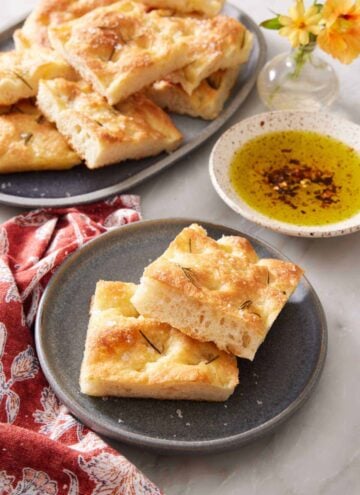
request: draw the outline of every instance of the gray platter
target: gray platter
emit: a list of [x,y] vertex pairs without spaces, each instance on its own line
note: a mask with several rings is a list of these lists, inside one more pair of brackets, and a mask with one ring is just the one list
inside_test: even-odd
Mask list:
[[[327,329],[323,310],[316,294],[308,281],[304,278],[274,324],[266,340],[259,350],[253,362],[239,360],[240,384],[226,403],[118,398],[93,398],[80,393],[78,381],[88,322],[89,303],[98,279],[138,282],[145,265],[162,253],[172,239],[186,226],[194,221],[189,219],[171,219],[140,222],[114,230],[87,244],[68,259],[54,275],[42,299],[36,322],[36,346],[42,368],[50,384],[60,399],[76,417],[97,432],[115,440],[166,453],[200,453],[222,451],[234,448],[268,433],[292,415],[309,397],[321,374],[325,360],[327,344]],[[215,240],[223,235],[242,235],[248,238],[260,256],[285,259],[282,254],[263,242],[226,227],[198,221]]]
[[[172,115],[173,121],[184,136],[184,144],[174,152],[136,161],[128,161],[92,171],[82,165],[67,171],[32,172],[0,175],[0,203],[24,207],[59,206],[71,206],[96,201],[127,190],[132,187],[139,184],[182,159],[186,159],[190,153],[202,144],[222,127],[239,108],[251,91],[256,81],[258,74],[266,59],[266,46],[264,38],[256,23],[246,14],[228,3],[224,9],[224,13],[240,20],[254,35],[254,47],[250,58],[242,70],[232,93],[222,113],[215,121],[209,122],[184,116]],[[17,23],[0,33],[0,51],[12,48],[11,36],[13,32],[22,23]]]

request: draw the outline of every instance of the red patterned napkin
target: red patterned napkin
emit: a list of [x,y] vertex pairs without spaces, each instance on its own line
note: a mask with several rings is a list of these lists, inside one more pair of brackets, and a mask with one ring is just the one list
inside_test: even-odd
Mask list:
[[76,208],[38,210],[17,216],[0,227],[0,490],[0,494],[33,495],[159,495],[160,490],[147,479],[124,457],[110,448],[96,435],[81,424],[69,414],[65,406],[59,403],[41,371],[35,354],[33,337],[30,328],[34,320],[40,297],[53,272],[69,254],[91,239],[111,229],[140,219],[139,201],[136,196],[124,195],[99,203]]

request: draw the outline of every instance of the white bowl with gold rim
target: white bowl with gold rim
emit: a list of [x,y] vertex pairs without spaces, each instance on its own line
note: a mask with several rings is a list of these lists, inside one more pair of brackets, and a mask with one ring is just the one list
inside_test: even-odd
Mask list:
[[235,153],[245,144],[255,138],[269,132],[297,130],[302,131],[310,131],[333,138],[347,145],[360,153],[360,126],[340,118],[334,114],[304,111],[288,111],[284,110],[265,113],[253,116],[236,124],[224,133],[214,146],[210,157],[209,170],[212,183],[218,194],[228,206],[245,218],[267,228],[293,236],[308,237],[327,237],[344,235],[360,230],[360,210],[351,216],[338,222],[319,225],[303,225],[281,221],[266,215],[252,208],[235,190],[230,179],[230,166]]

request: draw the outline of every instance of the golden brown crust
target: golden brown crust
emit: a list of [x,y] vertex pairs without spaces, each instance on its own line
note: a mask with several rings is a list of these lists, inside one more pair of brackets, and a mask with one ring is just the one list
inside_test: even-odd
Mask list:
[[[238,41],[235,35],[227,37],[226,32],[228,25],[227,18],[222,18],[220,24],[225,32],[221,37],[221,29],[213,38],[213,42],[199,47],[197,58],[194,62],[181,70],[169,75],[166,79],[155,83],[146,89],[146,94],[159,106],[172,112],[210,120],[217,118],[221,111],[234,85],[241,66],[248,60],[252,48],[253,36],[241,24],[236,23],[232,30],[237,31]],[[243,42],[240,50],[235,49],[243,36]]]
[[174,11],[188,13],[197,13],[204,14],[208,16],[214,16],[219,13],[224,4],[224,0],[141,0],[146,4],[153,7],[164,9],[173,9]]
[[[273,322],[297,285],[302,275],[302,270],[294,264],[278,260],[259,260],[251,245],[246,239],[226,236],[216,241],[208,237],[203,229],[196,224],[184,229],[169,246],[165,253],[145,269],[143,279],[132,301],[139,312],[168,323],[189,335],[200,340],[215,342],[219,348],[230,351],[239,356],[252,358],[263,340]],[[187,299],[191,308],[185,322],[180,317],[184,319],[184,312],[179,308],[179,319],[173,307],[167,309],[165,300],[160,300],[167,286],[169,290],[168,305],[178,295],[178,305],[186,305]],[[158,304],[154,303],[155,291],[159,291]],[[223,327],[217,327],[217,320]],[[246,333],[245,344],[243,338]]]
[[138,315],[129,301],[137,286],[120,282],[110,282],[98,281],[93,301],[80,380],[81,390],[91,395],[110,395],[203,400],[225,400],[232,392],[238,381],[236,359],[220,351],[211,343],[200,344],[167,325]]
[[74,148],[85,160],[89,168],[94,168],[132,158],[136,159],[159,154],[162,150],[170,151],[176,148],[182,140],[182,136],[165,113],[144,95],[134,94],[115,108],[111,106],[85,82],[71,82],[60,79],[52,81],[41,81],[38,98],[39,106],[50,121],[55,122],[58,128],[69,140]]
[[239,69],[234,69],[220,70],[203,81],[190,95],[186,93],[180,84],[175,84],[165,80],[154,83],[151,87],[147,88],[146,95],[162,108],[171,112],[181,114],[202,118],[206,120],[212,120],[218,117],[236,81]]
[[187,94],[191,95],[206,78],[210,77],[219,70],[234,69],[238,69],[240,65],[245,63],[249,58],[253,43],[253,36],[241,23],[234,19],[226,16],[218,16],[202,22],[201,31],[198,35],[194,44],[192,53],[193,57],[193,61],[181,69],[168,75],[165,79],[174,84],[179,84]]
[[14,38],[17,48],[30,46],[34,44],[47,47],[51,47],[48,37],[48,28],[51,26],[56,26],[82,16],[98,7],[105,6],[116,2],[118,0],[41,0],[26,20],[21,30],[16,31]]
[[80,72],[83,78],[93,85],[96,90],[108,99],[109,103],[114,104],[154,82],[170,76],[172,82],[181,84],[189,94],[202,80],[219,69],[234,67],[242,63],[244,56],[242,45],[245,35],[245,28],[236,20],[223,16],[210,19],[193,16],[174,16],[172,11],[149,10],[144,5],[125,0],[116,4],[97,9],[78,19],[50,29],[49,36],[53,47],[72,65]]
[[22,99],[28,98],[36,96],[40,79],[52,79],[58,77],[63,77],[67,79],[75,79],[76,75],[73,69],[60,57],[52,50],[38,47],[33,49],[17,50],[0,53],[0,105],[10,105]]
[[[25,22],[22,28],[15,32],[14,37],[16,48],[23,48],[28,47],[34,44],[47,47],[51,46],[48,36],[48,28],[52,26],[57,26],[63,23],[79,18],[97,8],[107,6],[117,2],[119,0],[40,0]],[[142,3],[149,5],[152,8],[169,8],[175,11],[190,13],[191,12],[199,12],[211,16],[216,15],[222,8],[224,0],[144,0]]]
[[184,19],[159,16],[154,12],[146,14],[147,8],[142,4],[129,1],[125,1],[106,7],[97,9],[81,18],[51,29],[49,33],[51,43],[64,57],[69,63],[75,66],[85,80],[91,83],[97,91],[107,98],[110,104],[115,104],[147,85],[184,65],[191,60],[190,53],[191,49],[186,43],[190,35],[189,31],[194,22]]
[[46,170],[60,170],[69,169],[81,161],[77,154],[71,149],[63,136],[58,132],[54,126],[47,121],[34,104],[29,101],[22,101],[11,107],[2,107],[0,111],[0,173],[7,173]]

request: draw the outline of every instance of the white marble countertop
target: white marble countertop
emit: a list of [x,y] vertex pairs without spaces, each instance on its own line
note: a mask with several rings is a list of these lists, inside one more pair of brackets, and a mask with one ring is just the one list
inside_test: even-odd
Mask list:
[[[187,216],[225,224],[262,238],[271,243],[304,268],[307,276],[319,295],[327,316],[329,331],[329,346],[327,360],[322,378],[312,397],[297,414],[270,436],[230,453],[192,457],[170,457],[151,454],[125,446],[121,450],[169,495],[234,495],[355,495],[360,493],[360,399],[359,388],[360,366],[360,304],[360,232],[343,238],[323,239],[298,239],[277,234],[248,222],[230,210],[219,198],[211,185],[208,173],[208,156],[216,138],[212,138],[208,143],[173,167],[132,191],[141,195],[144,218]],[[360,59],[349,67],[333,62],[340,78],[341,96],[332,110],[360,124]],[[283,12],[290,1],[272,0],[232,0],[258,22],[271,16],[270,9]],[[0,29],[30,9],[35,0],[0,0]],[[233,118],[232,123],[265,110],[254,90],[246,102]],[[265,31],[270,57],[288,48],[286,42],[275,33]],[[19,209],[2,206],[0,210],[0,222],[18,213]]]

